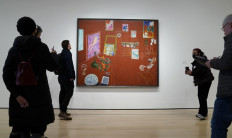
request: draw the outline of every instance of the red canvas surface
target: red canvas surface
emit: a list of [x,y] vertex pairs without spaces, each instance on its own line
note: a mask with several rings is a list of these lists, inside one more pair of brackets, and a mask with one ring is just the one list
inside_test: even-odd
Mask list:
[[[158,86],[158,21],[154,19],[154,38],[156,42],[150,45],[152,38],[143,38],[143,20],[114,20],[113,31],[107,31],[105,26],[106,24],[105,20],[94,20],[82,19],[78,21],[78,29],[84,29],[84,49],[81,51],[77,51],[77,86],[85,86],[84,79],[89,74],[94,74],[98,77],[99,85],[101,85],[101,81],[103,76],[109,76],[109,86]],[[87,60],[87,35],[92,34],[100,32],[100,52],[98,56],[108,58],[111,62],[108,66],[107,71],[98,69],[91,66],[94,61],[101,64],[101,61],[95,56]],[[115,56],[108,56],[103,54],[104,50],[105,43],[112,44],[116,44]],[[139,43],[139,45],[134,48],[123,46],[121,42],[126,42]],[[132,49],[139,49],[139,59],[132,59],[131,54]],[[126,32],[122,31],[122,24],[128,24],[129,30]],[[155,59],[153,66],[149,69],[146,67],[152,62],[148,59]],[[131,30],[136,30],[136,38],[131,38]],[[140,70],[141,65],[145,66],[144,71]],[[107,43],[106,40],[106,36],[113,36],[107,38]],[[84,72],[83,67],[87,68]],[[116,36],[121,33],[120,37]]]

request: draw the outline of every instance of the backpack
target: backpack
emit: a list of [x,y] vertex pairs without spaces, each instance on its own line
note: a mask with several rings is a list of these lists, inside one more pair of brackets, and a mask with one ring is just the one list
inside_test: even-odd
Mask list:
[[36,78],[30,61],[33,56],[35,52],[33,53],[31,57],[29,57],[27,61],[24,61],[21,55],[18,50],[18,54],[20,58],[21,62],[17,65],[16,80],[16,86],[34,86],[38,84]]
[[59,75],[63,72],[64,66],[63,68],[62,56],[61,52],[60,54],[52,53],[51,53],[52,56],[57,65],[57,68],[54,72],[55,75]]

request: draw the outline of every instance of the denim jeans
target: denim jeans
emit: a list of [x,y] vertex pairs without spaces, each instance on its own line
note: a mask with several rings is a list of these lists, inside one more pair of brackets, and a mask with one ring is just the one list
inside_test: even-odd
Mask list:
[[223,98],[217,98],[215,101],[213,115],[211,122],[211,127],[212,131],[211,138],[227,138],[227,133],[228,129],[226,129],[230,126],[232,119],[232,97],[225,97]]

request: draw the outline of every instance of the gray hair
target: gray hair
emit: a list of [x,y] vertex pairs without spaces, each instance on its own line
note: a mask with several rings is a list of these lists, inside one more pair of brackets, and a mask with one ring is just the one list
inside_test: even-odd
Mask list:
[[232,14],[231,14],[227,16],[226,16],[224,20],[222,25],[224,26],[225,25],[229,22],[232,22]]

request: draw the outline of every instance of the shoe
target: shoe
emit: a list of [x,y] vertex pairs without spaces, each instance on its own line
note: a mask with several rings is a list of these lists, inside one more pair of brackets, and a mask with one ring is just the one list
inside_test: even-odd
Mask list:
[[65,112],[67,116],[71,116],[71,113]]
[[11,132],[9,138],[21,138],[21,134],[19,133],[15,133]]
[[32,136],[29,138],[47,138],[47,137],[37,133],[32,133]]
[[205,120],[206,117],[200,114],[196,114],[196,117],[200,119],[201,120]]
[[21,138],[31,138],[30,132],[24,132],[26,133],[21,133]]
[[72,120],[72,118],[67,115],[66,112],[60,112],[58,116],[59,117],[64,120]]
[[8,138],[30,138],[30,133],[29,132],[27,133],[15,133],[11,132],[10,135],[10,137]]

